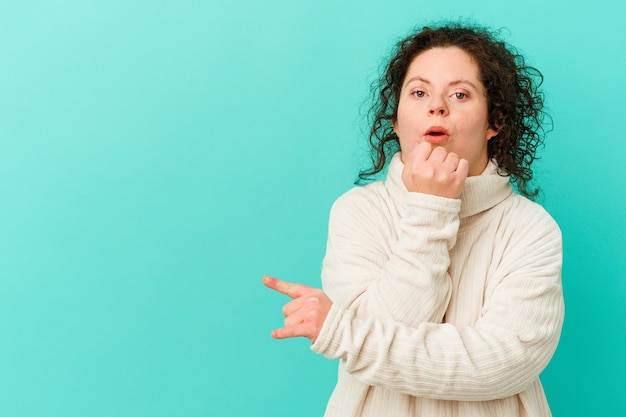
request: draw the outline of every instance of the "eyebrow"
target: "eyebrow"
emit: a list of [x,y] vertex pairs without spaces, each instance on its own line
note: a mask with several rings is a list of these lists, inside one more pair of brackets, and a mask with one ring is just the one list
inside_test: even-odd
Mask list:
[[[467,84],[469,85],[477,91],[480,91],[478,87],[472,82],[466,79],[457,79],[459,80],[454,80],[448,83],[448,86],[454,86],[460,84]],[[427,84],[433,84],[428,80],[418,76],[411,78],[404,83],[404,85],[406,85],[414,81],[419,81],[423,82]]]

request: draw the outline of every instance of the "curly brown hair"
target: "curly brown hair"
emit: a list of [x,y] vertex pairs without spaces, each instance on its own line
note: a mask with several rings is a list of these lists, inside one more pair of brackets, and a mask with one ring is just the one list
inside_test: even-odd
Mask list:
[[551,124],[551,118],[543,111],[544,97],[539,88],[543,81],[543,76],[536,68],[526,65],[524,58],[511,46],[498,39],[495,33],[483,27],[454,24],[448,24],[438,27],[424,27],[412,35],[398,42],[384,73],[372,86],[374,99],[369,111],[371,126],[369,137],[372,167],[360,172],[357,183],[363,183],[372,179],[385,168],[392,155],[400,149],[399,139],[392,127],[396,119],[401,88],[408,68],[415,57],[426,50],[438,47],[457,47],[465,51],[477,62],[481,79],[486,91],[488,106],[488,123],[498,134],[488,141],[488,156],[497,162],[500,176],[511,176],[511,181],[522,195],[532,198],[538,196],[538,189],[529,185],[534,175],[530,165],[537,158],[536,151],[542,145],[546,129],[542,126],[547,119]]

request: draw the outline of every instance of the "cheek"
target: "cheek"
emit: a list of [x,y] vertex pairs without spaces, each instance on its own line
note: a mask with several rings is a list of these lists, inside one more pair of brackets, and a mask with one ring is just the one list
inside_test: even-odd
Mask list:
[[409,136],[411,135],[403,135],[400,129],[397,133],[399,137],[399,142],[401,154],[401,158],[403,162],[405,161],[407,156],[411,153],[417,142]]
[[476,116],[468,115],[461,120],[457,127],[458,127],[459,132],[468,135],[484,137],[488,131],[489,127],[488,123],[485,117]]
[[399,109],[396,114],[396,118],[394,122],[393,123],[394,130],[398,135],[401,130],[402,126],[404,126],[404,117],[403,113],[401,109]]
[[413,112],[401,109],[399,109],[397,113],[397,118],[393,125],[395,133],[401,138],[408,136],[413,136],[417,130],[417,126],[419,123]]

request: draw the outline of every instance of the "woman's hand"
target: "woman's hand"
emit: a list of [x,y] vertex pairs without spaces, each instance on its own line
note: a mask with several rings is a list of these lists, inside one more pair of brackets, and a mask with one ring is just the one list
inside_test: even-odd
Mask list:
[[282,311],[285,317],[283,328],[272,331],[271,336],[278,339],[303,336],[309,338],[312,342],[316,341],[325,320],[332,305],[332,301],[328,297],[322,290],[299,284],[289,283],[272,277],[264,276],[263,283],[269,288],[286,295],[294,299],[286,304],[285,304]]
[[459,158],[456,153],[450,152],[440,146],[434,146],[428,142],[421,142],[415,146],[406,159],[402,175],[402,180],[409,191],[435,195],[448,198],[459,198],[469,171],[469,164],[467,160]]

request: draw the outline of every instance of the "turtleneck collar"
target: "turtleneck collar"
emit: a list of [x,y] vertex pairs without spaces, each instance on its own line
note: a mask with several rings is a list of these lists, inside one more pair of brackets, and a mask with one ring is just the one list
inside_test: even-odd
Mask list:
[[[512,187],[509,183],[509,178],[498,175],[497,170],[497,164],[493,160],[488,163],[486,168],[481,175],[469,177],[466,179],[464,187],[460,197],[461,202],[460,218],[468,217],[479,213],[489,209],[498,204],[513,193]],[[408,191],[402,180],[402,172],[404,165],[400,157],[400,151],[393,156],[389,166],[385,186],[389,191],[393,199],[402,204],[406,199]]]

